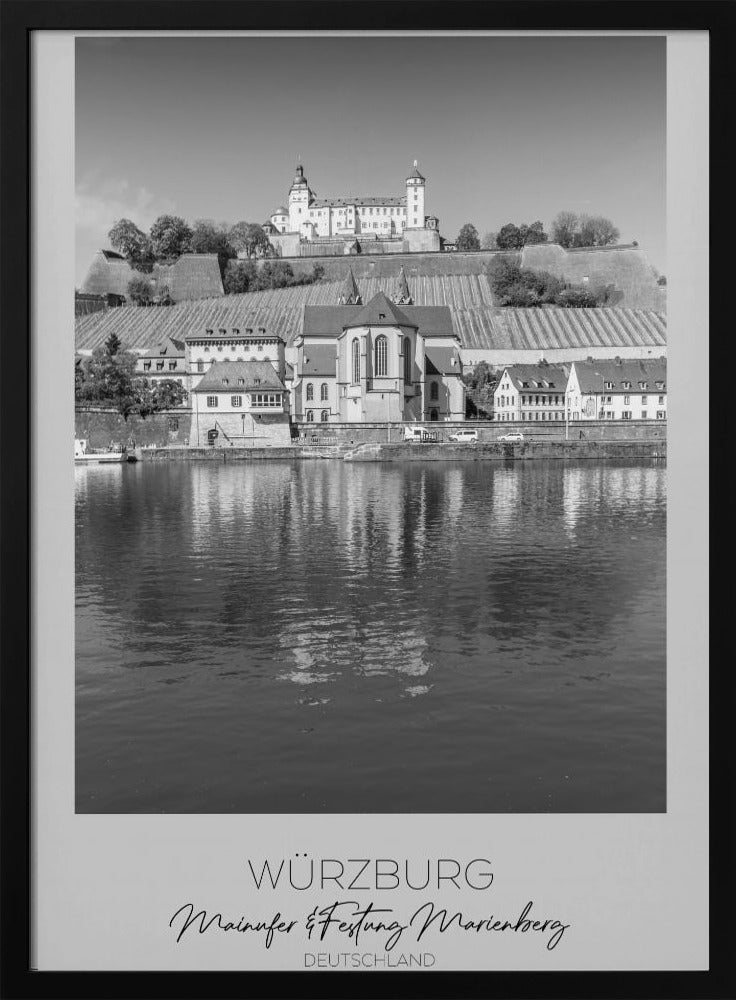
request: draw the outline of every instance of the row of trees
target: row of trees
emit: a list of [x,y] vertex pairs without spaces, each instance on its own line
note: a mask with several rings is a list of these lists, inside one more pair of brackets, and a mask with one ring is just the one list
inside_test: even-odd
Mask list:
[[149,274],[156,262],[169,262],[184,253],[204,253],[217,254],[221,272],[224,277],[228,262],[243,253],[250,259],[275,255],[274,250],[260,224],[241,221],[232,226],[209,219],[197,219],[191,226],[181,217],[170,215],[161,215],[153,223],[148,233],[143,232],[132,220],[123,218],[116,222],[108,234],[111,246],[125,257],[135,269]]
[[503,258],[493,262],[488,269],[488,276],[496,303],[501,306],[531,307],[552,304],[564,307],[589,308],[602,305],[608,300],[608,289],[602,286],[588,287],[567,284],[548,272],[522,268],[512,261]]
[[[578,247],[606,246],[618,242],[620,233],[611,220],[603,216],[580,214],[563,210],[554,218],[551,229],[551,240],[567,248]],[[524,223],[518,226],[510,221],[497,232],[486,232],[481,240],[475,226],[469,222],[462,226],[456,242],[458,250],[470,251],[484,249],[518,250],[527,245],[547,243],[550,237],[544,230],[543,223],[538,220],[528,225]]]
[[95,349],[92,355],[75,366],[75,400],[82,405],[95,405],[113,408],[127,420],[132,413],[145,417],[154,413],[175,408],[186,400],[187,392],[177,381],[170,379],[150,381],[138,375],[135,370],[136,358],[131,352],[121,350],[120,339],[113,332],[103,347]]

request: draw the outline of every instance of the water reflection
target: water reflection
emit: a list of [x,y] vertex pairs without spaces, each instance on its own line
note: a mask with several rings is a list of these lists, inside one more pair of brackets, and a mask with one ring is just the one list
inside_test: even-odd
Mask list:
[[[551,462],[382,465],[317,461],[310,463],[189,464],[77,470],[78,803],[80,808],[136,808],[129,793],[105,791],[105,771],[94,755],[116,761],[122,785],[139,775],[131,740],[141,748],[165,738],[178,767],[206,771],[207,792],[161,791],[138,809],[202,809],[298,811],[312,794],[314,807],[348,811],[355,805],[350,788],[324,756],[351,752],[352,765],[373,790],[358,809],[438,811],[551,808],[532,776],[544,753],[561,762],[571,733],[596,749],[568,809],[607,808],[593,787],[604,771],[618,791],[613,797],[624,809],[657,808],[664,798],[664,604],[665,470],[657,466]],[[409,797],[382,781],[375,745],[387,741],[402,744],[415,789]],[[268,773],[257,790],[225,792],[245,752],[265,754]],[[227,774],[213,778],[212,763],[197,759],[184,719],[202,728],[200,739],[229,741],[228,755],[211,757]],[[620,757],[645,751],[656,763],[627,786]],[[464,769],[475,757],[496,790],[489,801]],[[624,733],[637,730],[628,752],[601,742],[615,724]],[[285,739],[293,724],[296,739],[322,731],[320,749]],[[525,758],[504,778],[503,761],[509,753]],[[432,780],[446,782],[444,798],[431,791]],[[296,794],[297,774],[314,790]],[[162,785],[174,779],[162,761]],[[442,763],[431,755],[442,746]]]

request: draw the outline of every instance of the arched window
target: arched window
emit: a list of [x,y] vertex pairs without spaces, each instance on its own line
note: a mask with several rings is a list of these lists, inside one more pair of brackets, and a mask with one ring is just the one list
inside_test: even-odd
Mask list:
[[320,415],[321,422],[327,422],[329,418],[329,411],[327,410],[322,410],[321,413],[321,417]]
[[352,380],[353,384],[358,384],[360,381],[360,347],[358,337],[352,340]]
[[314,420],[314,412],[313,410],[309,410],[308,412],[307,410],[307,422],[313,422]]
[[432,382],[430,390],[430,400],[438,400],[439,396],[439,387],[437,382]]
[[376,339],[375,346],[375,351],[374,376],[385,376],[387,373],[387,339],[383,334]]
[[404,383],[412,383],[412,369],[411,346],[411,342],[409,338],[404,338],[403,346],[404,360]]
[[306,399],[309,401],[313,400],[314,396],[314,387],[312,383],[308,383],[306,389]]
[[327,383],[321,383],[320,397],[321,401],[327,401],[329,397],[329,389]]

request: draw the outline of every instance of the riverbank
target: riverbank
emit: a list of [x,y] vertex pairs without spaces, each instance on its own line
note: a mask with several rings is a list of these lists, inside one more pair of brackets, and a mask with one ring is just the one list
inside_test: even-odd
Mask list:
[[611,459],[666,459],[666,440],[623,440],[595,441],[577,440],[544,440],[515,443],[501,442],[471,444],[429,443],[364,444],[354,448],[344,445],[312,447],[300,446],[277,448],[195,448],[191,447],[145,448],[136,450],[142,462],[179,462],[202,461],[225,463],[237,462],[336,459],[359,462],[448,461],[512,461],[566,459],[599,461]]

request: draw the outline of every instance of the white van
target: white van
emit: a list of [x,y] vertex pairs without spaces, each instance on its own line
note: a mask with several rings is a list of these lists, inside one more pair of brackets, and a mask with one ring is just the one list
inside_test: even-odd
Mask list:
[[404,426],[403,439],[405,441],[414,441],[421,442],[424,434],[424,430],[422,427],[414,426]]

